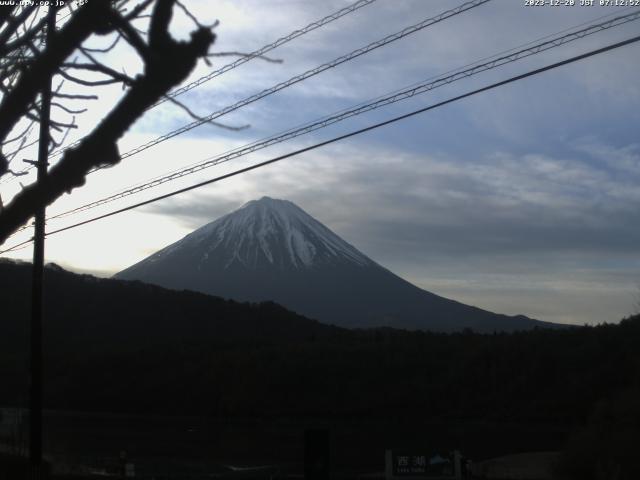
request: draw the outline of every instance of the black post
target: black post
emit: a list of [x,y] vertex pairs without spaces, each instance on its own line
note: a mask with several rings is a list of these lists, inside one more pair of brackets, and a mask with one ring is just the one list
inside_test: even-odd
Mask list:
[[[45,209],[44,205],[35,213],[32,290],[32,303],[30,333],[30,378],[29,417],[30,421],[29,452],[30,463],[37,468],[41,467],[43,456],[42,422],[43,376],[43,343],[42,339],[43,305],[44,244],[45,240]],[[37,165],[37,183],[46,182],[48,159],[51,97],[51,88],[52,80],[50,75],[42,89],[41,96],[39,142]],[[55,29],[56,11],[55,6],[49,6],[47,26],[46,47],[50,49],[50,43]]]
[[331,475],[330,454],[330,439],[329,430],[324,428],[305,429],[304,436],[304,480],[329,480]]

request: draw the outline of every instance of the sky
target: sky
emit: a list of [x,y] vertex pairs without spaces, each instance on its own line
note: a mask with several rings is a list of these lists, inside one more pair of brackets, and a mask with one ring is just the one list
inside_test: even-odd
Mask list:
[[[47,260],[74,270],[108,277],[217,218],[263,195],[291,200],[381,265],[426,290],[492,311],[572,324],[615,322],[637,311],[640,293],[640,44],[634,44],[501,87],[390,125],[182,195],[53,236],[47,239]],[[121,165],[89,176],[86,186],[60,199],[49,210],[51,216],[141,182],[503,52],[580,25],[588,26],[635,10],[614,5],[526,6],[524,0],[493,0],[219,118],[229,126],[250,125],[239,132],[206,124],[124,160]],[[268,53],[281,64],[255,59],[179,97],[189,107],[203,116],[462,3],[451,0],[379,0]],[[314,132],[79,215],[48,221],[49,231],[379,122],[566,58],[638,35],[640,21],[634,21]],[[212,52],[250,52],[352,3],[346,0],[219,0],[187,0],[183,2],[204,23],[220,22]],[[183,111],[168,102],[147,112],[119,143],[121,153],[192,121]],[[86,134],[123,93],[119,86],[100,90],[100,96],[79,119],[80,128],[69,136],[69,142]],[[133,74],[141,68],[134,53],[120,45],[108,58],[109,64]],[[232,56],[211,57],[212,67],[201,63],[189,78],[193,80],[237,58]],[[176,37],[187,38],[194,25],[177,11],[171,30]],[[4,203],[18,190],[18,181],[0,185]],[[29,260],[29,248],[7,255]],[[7,242],[9,246],[30,236],[27,230]],[[92,40],[102,46],[110,39]]]

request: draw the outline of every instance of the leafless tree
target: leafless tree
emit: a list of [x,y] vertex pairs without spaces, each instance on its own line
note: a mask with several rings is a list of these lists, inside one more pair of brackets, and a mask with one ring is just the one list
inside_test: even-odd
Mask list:
[[[145,111],[160,100],[173,88],[185,80],[200,59],[206,60],[215,37],[211,26],[202,26],[179,0],[91,0],[80,2],[73,0],[52,8],[68,15],[45,43],[47,12],[35,4],[0,7],[0,177],[17,174],[19,155],[31,145],[34,131],[40,120],[41,105],[40,94],[48,78],[53,76],[52,113],[48,146],[51,151],[63,143],[69,130],[77,127],[76,118],[85,110],[76,105],[96,98],[96,88],[110,84],[122,84],[123,92],[119,101],[81,141],[67,148],[43,181],[26,186],[6,205],[0,204],[0,245],[30,219],[38,208],[49,205],[66,192],[83,185],[87,174],[94,169],[117,164],[120,160],[117,142]],[[141,63],[140,75],[130,76],[116,66],[109,65],[106,59],[117,44],[124,42],[134,50]],[[188,41],[175,40],[168,30],[176,8],[186,13],[196,24]],[[96,37],[102,37],[103,47],[95,48]]]

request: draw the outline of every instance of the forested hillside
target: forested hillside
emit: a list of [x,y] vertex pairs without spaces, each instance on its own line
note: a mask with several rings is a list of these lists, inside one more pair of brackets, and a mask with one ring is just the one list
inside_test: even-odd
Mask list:
[[[186,412],[218,416],[340,416],[369,417],[384,416],[539,421],[570,424],[584,420],[597,400],[640,385],[640,317],[629,318],[618,325],[500,334],[410,332],[390,329],[348,330],[323,325],[296,315],[273,304],[240,304],[189,292],[173,292],[135,282],[96,279],[51,268],[47,270],[47,289],[45,338],[46,360],[46,401],[49,408],[86,410],[173,413]],[[28,271],[27,265],[2,265],[0,292],[3,307],[0,367],[5,386],[0,394],[2,403],[15,403],[24,398],[25,384]]]

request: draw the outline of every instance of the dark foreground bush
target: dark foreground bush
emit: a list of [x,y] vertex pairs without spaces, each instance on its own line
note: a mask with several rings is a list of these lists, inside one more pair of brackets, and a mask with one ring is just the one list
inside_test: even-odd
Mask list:
[[586,426],[572,435],[562,456],[558,468],[558,478],[565,480],[640,480],[640,462],[638,462],[638,450],[640,443],[640,390],[635,389],[622,392],[605,401],[599,402]]
[[44,463],[39,467],[32,467],[26,457],[14,456],[0,454],[0,480],[50,480],[50,469],[48,464]]

